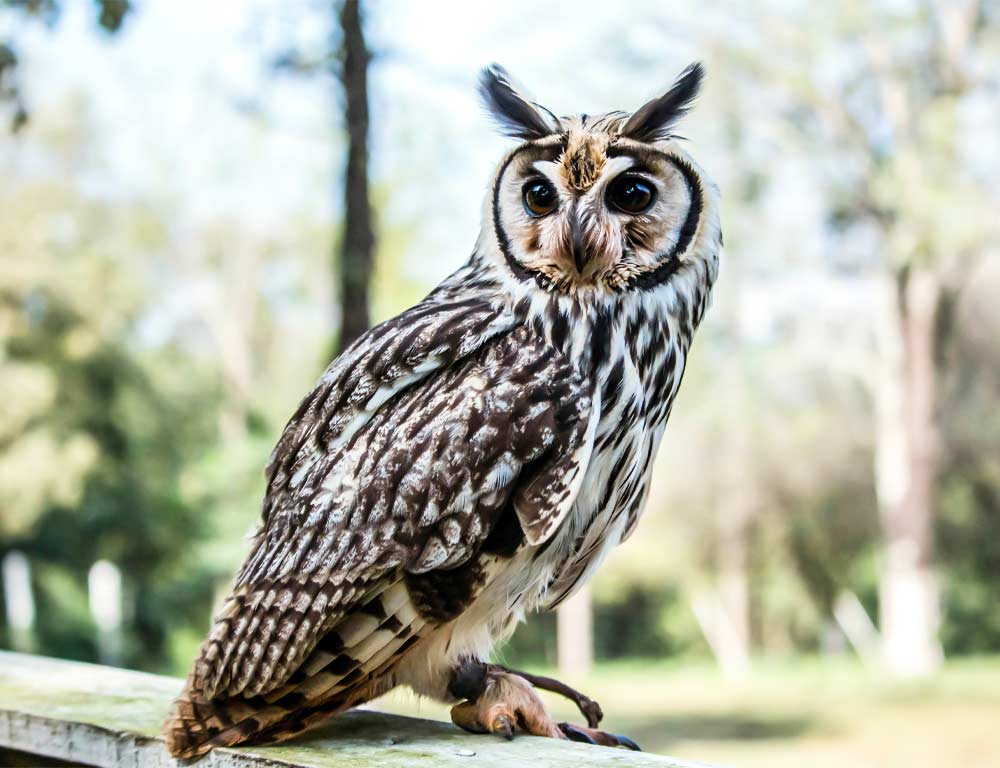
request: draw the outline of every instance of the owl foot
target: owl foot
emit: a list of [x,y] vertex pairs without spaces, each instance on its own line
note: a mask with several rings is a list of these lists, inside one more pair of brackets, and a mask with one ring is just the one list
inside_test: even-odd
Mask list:
[[527,733],[532,735],[563,739],[568,738],[548,713],[543,703],[532,685],[520,676],[477,662],[478,668],[464,667],[457,670],[450,689],[452,693],[468,699],[452,708],[451,715],[453,722],[460,727],[471,732],[496,734],[511,740],[516,733]]
[[[475,660],[468,660],[454,670],[449,688],[452,695],[466,700],[452,708],[451,716],[454,723],[466,730],[477,733],[494,733],[511,740],[517,732],[612,747],[621,746],[638,751],[640,747],[630,738],[596,729],[604,714],[597,703],[566,685],[553,679],[514,671],[498,665],[488,664]],[[574,701],[588,721],[588,728],[567,723],[554,723],[535,688],[559,693]]]
[[574,702],[586,720],[589,728],[596,729],[603,718],[603,712],[599,704],[585,695],[562,682],[552,678],[530,674],[498,665],[489,665],[498,669],[518,676],[523,678],[537,688],[558,694]]

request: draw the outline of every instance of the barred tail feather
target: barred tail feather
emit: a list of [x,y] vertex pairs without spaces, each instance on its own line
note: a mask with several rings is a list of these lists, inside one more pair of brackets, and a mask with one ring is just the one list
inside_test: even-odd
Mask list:
[[238,722],[247,722],[256,710],[250,700],[240,698],[207,700],[187,690],[175,702],[163,730],[169,753],[175,757],[190,758],[203,754],[212,748],[212,739]]
[[164,728],[168,749],[174,757],[189,758],[203,754],[216,747],[250,743],[271,743],[289,738],[338,713],[381,695],[395,684],[390,672],[400,658],[420,637],[424,622],[410,601],[404,584],[398,583],[355,611],[346,615],[333,627],[286,684],[266,694],[250,697],[204,698],[190,685],[176,701]]

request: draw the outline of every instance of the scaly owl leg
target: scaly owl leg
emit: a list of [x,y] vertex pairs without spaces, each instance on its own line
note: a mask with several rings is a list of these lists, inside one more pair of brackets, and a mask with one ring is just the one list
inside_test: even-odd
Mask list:
[[[611,747],[622,746],[635,750],[639,749],[635,742],[626,737],[598,730],[596,726],[603,716],[599,706],[589,698],[553,679],[514,672],[500,666],[469,660],[454,670],[449,690],[453,696],[467,700],[451,708],[452,722],[467,730],[480,733],[486,732],[498,734],[510,739],[518,732],[526,732],[534,735],[566,739]],[[576,726],[569,723],[554,723],[533,686],[559,693],[574,701],[588,720],[589,727]]]
[[520,676],[537,688],[559,694],[573,701],[586,719],[588,724],[586,728],[568,723],[559,723],[559,727],[565,736],[570,740],[612,747],[623,746],[640,752],[640,747],[631,739],[625,736],[602,731],[597,728],[603,718],[603,712],[599,704],[585,695],[556,679],[522,672],[498,665],[491,665],[509,673]]
[[599,704],[582,693],[559,681],[548,677],[535,675],[499,665],[491,665],[503,671],[522,677],[537,688],[559,694],[574,702],[586,720],[590,728],[597,728],[603,718],[603,712]]

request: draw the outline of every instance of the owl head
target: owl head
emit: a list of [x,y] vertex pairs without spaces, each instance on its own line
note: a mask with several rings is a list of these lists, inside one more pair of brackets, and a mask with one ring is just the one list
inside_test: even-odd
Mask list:
[[481,75],[481,94],[488,109],[504,133],[523,142],[506,155],[499,166],[486,204],[483,237],[495,242],[498,258],[514,279],[536,282],[549,291],[572,293],[588,291],[618,292],[665,283],[684,265],[700,261],[710,266],[707,275],[714,276],[720,238],[717,191],[672,132],[698,93],[704,71],[700,64],[691,64],[667,90],[630,114],[625,112],[559,117],[517,92],[501,66],[488,66]]

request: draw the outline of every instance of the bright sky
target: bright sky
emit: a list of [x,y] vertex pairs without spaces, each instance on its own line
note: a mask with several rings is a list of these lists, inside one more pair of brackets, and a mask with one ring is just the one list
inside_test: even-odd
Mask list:
[[[18,22],[26,95],[37,114],[73,103],[90,129],[106,137],[83,162],[90,188],[107,194],[151,198],[175,206],[178,227],[225,213],[260,229],[278,226],[290,215],[328,215],[337,195],[330,188],[337,176],[328,133],[337,123],[325,81],[276,78],[266,65],[289,40],[313,47],[324,40],[327,4],[291,3],[258,0],[144,0],[116,39],[96,32],[90,3],[70,2],[54,35],[37,24]],[[465,259],[476,237],[482,195],[507,142],[495,134],[479,105],[474,86],[479,69],[493,60],[505,64],[536,98],[562,113],[634,106],[669,81],[694,55],[693,46],[678,44],[662,56],[656,50],[671,34],[628,21],[642,17],[648,3],[637,2],[615,11],[613,27],[601,22],[609,6],[595,2],[545,5],[518,0],[503,3],[413,2],[389,0],[370,4],[369,39],[377,56],[371,74],[374,182],[391,183],[386,214],[417,226],[424,255],[416,271],[423,279],[439,279]],[[663,61],[647,80],[620,77],[622,67],[651,57]],[[628,51],[606,38],[622,27],[632,29]]]
[[[95,193],[133,198],[166,208],[171,225],[182,233],[221,216],[262,234],[289,228],[289,219],[328,221],[339,202],[339,142],[340,121],[333,100],[338,87],[323,78],[276,77],[268,62],[292,42],[306,49],[321,47],[329,30],[328,3],[305,0],[142,0],[118,37],[110,38],[97,31],[91,2],[70,2],[55,33],[11,14],[0,14],[0,37],[17,23],[26,97],[37,116],[71,108],[79,113],[53,121],[63,126],[79,122],[94,139],[75,170]],[[369,3],[368,37],[376,56],[371,72],[374,180],[383,224],[412,230],[403,266],[409,277],[431,286],[466,259],[478,234],[481,203],[495,164],[509,142],[496,134],[478,103],[475,86],[479,68],[492,61],[503,63],[537,100],[559,113],[634,108],[663,89],[688,62],[709,54],[721,35],[740,36],[742,7],[710,2],[669,4],[640,0],[612,5],[594,0],[541,4],[527,0],[507,0],[503,3],[383,0]],[[775,150],[764,120],[743,127],[752,137],[740,162],[767,165],[769,196],[762,206],[779,226],[753,230],[754,240],[740,245],[747,267],[778,257],[804,263],[824,249],[822,205],[812,173],[821,172]],[[856,300],[857,285],[824,283],[822,290],[809,281],[821,278],[783,273],[770,280],[766,293],[750,291],[742,299],[740,316],[754,334],[764,333],[775,322],[776,296],[801,304],[804,289],[831,304],[831,317]],[[693,112],[686,124],[695,154],[726,190],[729,168],[720,150],[720,129],[706,108]],[[709,72],[705,100],[747,96],[725,94]],[[37,157],[14,154],[18,173],[31,173]]]

